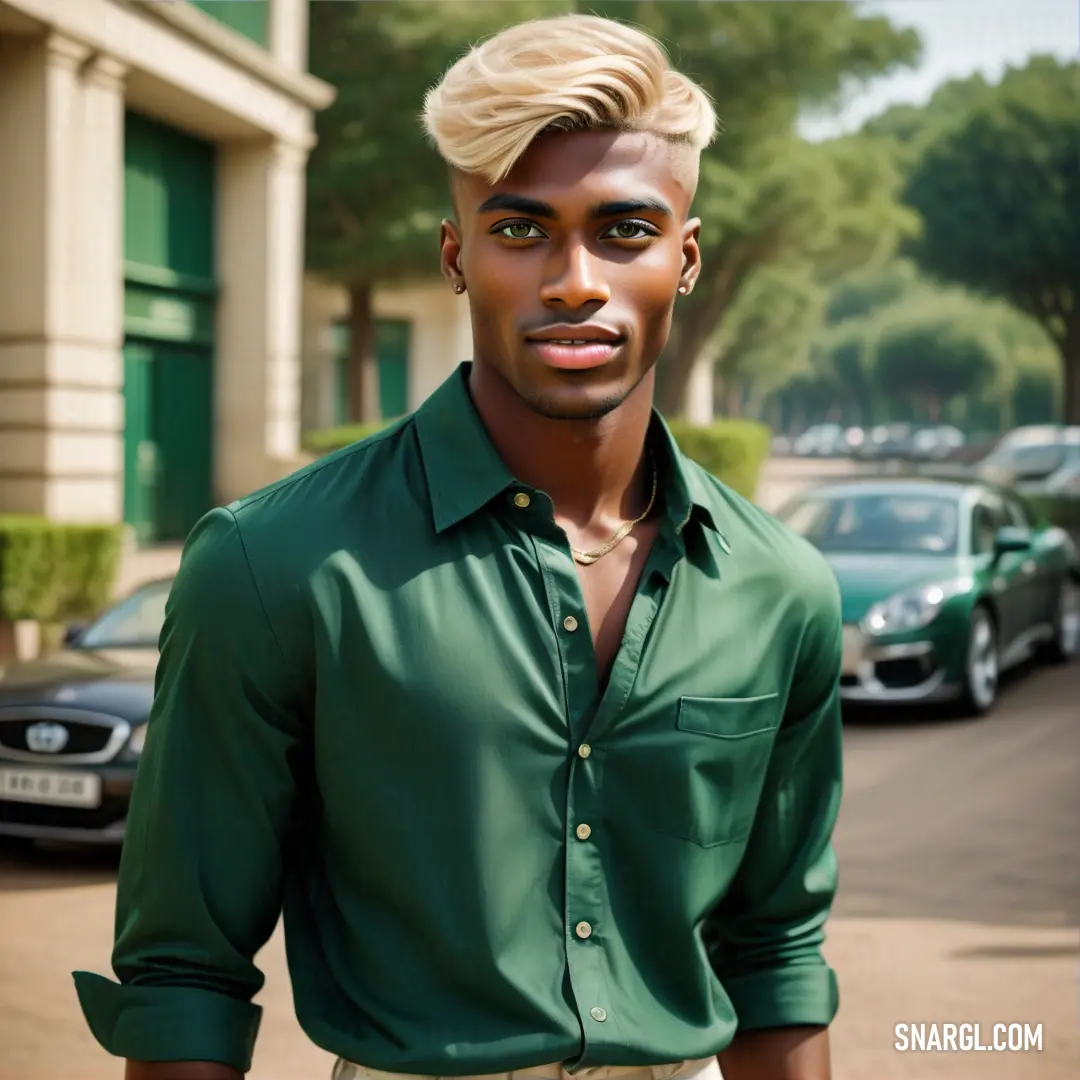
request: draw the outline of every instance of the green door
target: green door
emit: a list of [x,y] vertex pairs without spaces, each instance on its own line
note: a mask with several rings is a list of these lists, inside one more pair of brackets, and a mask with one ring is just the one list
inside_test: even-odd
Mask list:
[[124,496],[126,516],[140,545],[166,541],[182,541],[207,508],[212,479],[212,457],[209,442],[200,435],[212,426],[212,381],[211,358],[207,349],[129,338],[124,347],[125,377],[125,473]]
[[[379,394],[379,415],[382,420],[398,419],[409,411],[409,370],[411,343],[411,323],[407,320],[377,319],[374,324],[375,345],[378,368]],[[334,424],[347,423],[349,334],[347,325],[337,324],[334,328],[335,349],[336,355],[334,366]]]
[[214,313],[217,293],[214,250],[216,153],[213,145],[130,111],[125,118],[125,353],[124,516],[141,544],[183,540],[197,520],[213,505],[212,468]]
[[124,500],[125,521],[133,527],[137,544],[141,546],[153,542],[157,515],[156,506],[158,453],[151,429],[153,389],[153,349],[147,344],[129,340],[124,345]]
[[379,379],[380,414],[383,419],[395,419],[404,415],[408,410],[410,334],[410,323],[405,320],[378,320],[375,326]]

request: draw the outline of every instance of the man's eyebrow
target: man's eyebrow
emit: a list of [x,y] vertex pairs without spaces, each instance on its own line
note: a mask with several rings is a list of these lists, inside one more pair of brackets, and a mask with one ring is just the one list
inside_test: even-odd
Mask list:
[[607,202],[599,204],[591,208],[590,216],[594,218],[603,218],[645,211],[653,211],[669,216],[673,216],[673,210],[660,199],[652,198],[641,198]]
[[493,211],[510,211],[553,220],[557,220],[558,214],[552,206],[541,201],[509,193],[496,193],[488,198],[479,208],[478,212],[483,213]]
[[[480,206],[478,212],[509,211],[554,221],[560,219],[557,211],[549,204],[524,196],[504,192],[492,195]],[[659,198],[634,198],[597,204],[590,208],[589,214],[592,219],[598,219],[645,211],[652,211],[673,217],[673,210]]]

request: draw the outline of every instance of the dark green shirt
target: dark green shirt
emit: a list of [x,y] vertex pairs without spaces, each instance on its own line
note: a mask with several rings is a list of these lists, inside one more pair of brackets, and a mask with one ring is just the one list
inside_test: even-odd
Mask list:
[[166,612],[156,696],[132,802],[120,873],[113,980],[78,971],[75,983],[92,1032],[110,1053],[139,1060],[215,1060],[248,1069],[261,1011],[251,1000],[264,981],[253,960],[283,912],[298,1019],[316,1045],[374,1069],[441,1075],[487,1074],[561,1061],[572,1067],[666,1063],[714,1055],[741,1029],[831,1022],[839,1002],[835,978],[819,951],[837,876],[830,842],[841,791],[839,595],[832,573],[810,546],[682,456],[658,414],[650,431],[662,469],[663,525],[635,594],[618,657],[601,694],[579,578],[548,496],[513,480],[470,403],[465,364],[411,417],[201,521],[190,537]]

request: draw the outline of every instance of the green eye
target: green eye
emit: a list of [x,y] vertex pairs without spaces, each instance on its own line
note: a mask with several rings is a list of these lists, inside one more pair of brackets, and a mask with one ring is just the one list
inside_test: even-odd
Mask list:
[[511,239],[529,239],[542,238],[543,234],[537,227],[531,223],[525,222],[513,222],[498,229],[499,233]]
[[657,235],[657,231],[653,226],[646,222],[634,220],[629,220],[616,223],[602,237],[621,240],[637,240]]

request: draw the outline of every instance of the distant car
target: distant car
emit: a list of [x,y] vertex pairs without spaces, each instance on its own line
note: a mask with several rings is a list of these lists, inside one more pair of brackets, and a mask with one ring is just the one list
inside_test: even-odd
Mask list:
[[798,456],[821,457],[836,457],[845,455],[848,449],[846,441],[844,428],[835,423],[814,424],[793,441],[793,451]]
[[963,433],[953,425],[938,425],[932,427],[922,428],[915,431],[911,439],[911,456],[917,460],[936,461],[948,459],[966,443]]
[[153,697],[159,639],[171,578],[144,584],[84,628],[71,630],[64,648],[39,660],[0,668],[0,836],[116,845],[122,841],[128,805]]
[[1080,653],[1080,555],[1068,533],[1047,523],[1015,492],[988,484],[943,480],[899,478],[841,482],[804,491],[778,512],[780,519],[819,548],[834,569],[842,596],[844,631],[842,698],[853,703],[907,703],[954,700],[969,714],[985,714],[996,704],[1000,673],[1040,652],[1057,661],[1070,661]]
[[1025,439],[1006,439],[976,465],[976,472],[981,478],[1014,486],[1020,490],[1036,490],[1051,493],[1069,482],[1080,464],[1080,425],[1043,431],[1037,428],[1038,435],[1033,434]]
[[913,429],[910,424],[902,423],[876,425],[868,433],[855,450],[856,456],[865,459],[877,459],[909,456],[912,445]]

